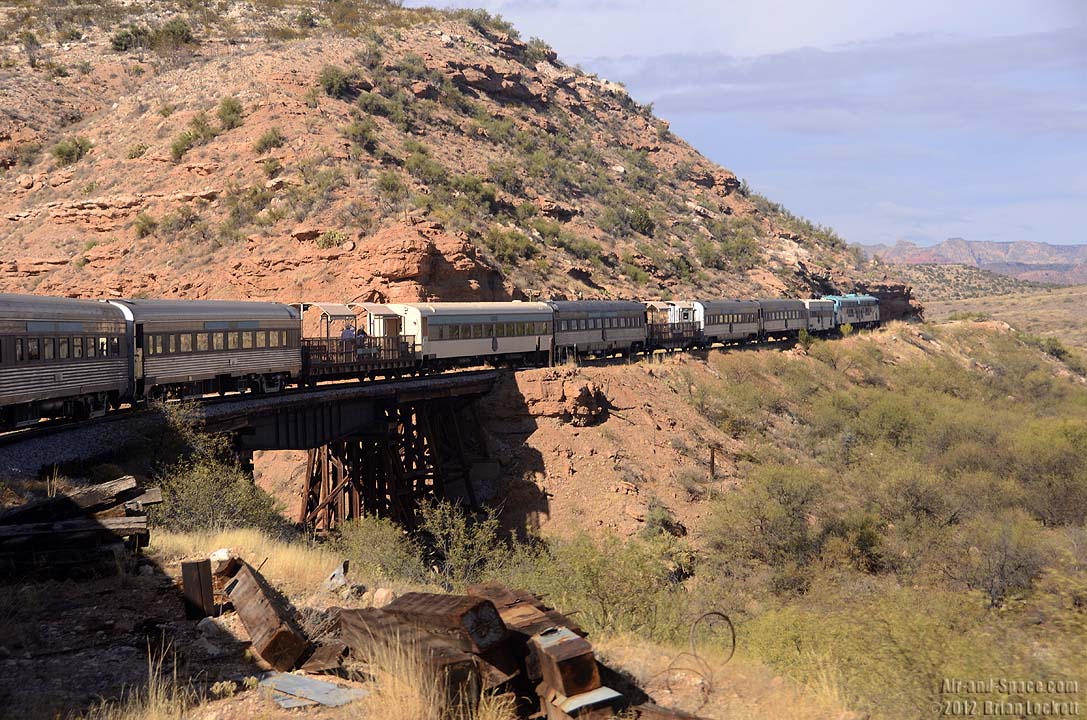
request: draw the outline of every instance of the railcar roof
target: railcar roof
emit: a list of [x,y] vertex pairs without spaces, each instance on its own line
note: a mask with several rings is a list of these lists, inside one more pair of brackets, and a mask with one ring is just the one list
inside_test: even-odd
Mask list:
[[119,321],[124,318],[118,309],[104,302],[74,299],[60,297],[16,294],[0,294],[0,318],[15,320],[29,319],[40,320]]
[[440,302],[436,303],[390,303],[388,306],[395,311],[400,308],[409,308],[416,309],[422,315],[430,316],[451,315],[465,316],[474,314],[487,315],[538,313],[551,313],[552,309],[547,303],[539,302]]
[[756,302],[764,309],[776,310],[777,309],[800,309],[805,308],[803,301],[798,299],[784,299],[776,298],[774,299],[758,299]]
[[621,311],[644,312],[646,308],[641,302],[627,301],[549,301],[547,304],[557,312],[617,312]]
[[695,301],[710,310],[736,308],[749,309],[757,309],[758,303],[752,300],[724,299],[726,300],[699,300]]
[[123,299],[114,301],[130,308],[135,321],[189,321],[256,320],[297,320],[299,316],[297,309],[284,304],[267,302],[207,300],[192,300]]

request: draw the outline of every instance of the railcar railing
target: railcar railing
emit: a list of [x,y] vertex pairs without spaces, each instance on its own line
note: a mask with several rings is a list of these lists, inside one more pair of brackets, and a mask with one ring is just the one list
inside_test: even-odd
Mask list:
[[303,338],[301,342],[304,374],[312,378],[319,378],[356,375],[362,373],[379,373],[384,370],[391,371],[414,367],[416,355],[415,336],[362,336],[350,339]]
[[700,334],[698,322],[681,322],[679,323],[651,323],[647,325],[647,337],[650,345],[661,347],[672,347],[681,346],[698,341]]

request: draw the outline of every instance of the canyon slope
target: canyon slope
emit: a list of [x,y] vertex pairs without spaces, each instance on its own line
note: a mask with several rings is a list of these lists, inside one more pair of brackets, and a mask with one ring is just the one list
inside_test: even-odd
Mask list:
[[1030,241],[1007,242],[971,241],[961,238],[953,238],[925,248],[903,240],[893,245],[876,245],[863,247],[870,257],[878,257],[884,262],[899,265],[959,265],[977,268],[1000,275],[1037,283],[1060,284],[1087,284],[1087,245],[1062,245]]
[[381,3],[233,3],[214,9],[160,2],[131,6],[104,3],[94,9],[49,2],[7,4],[0,14],[0,290],[85,297],[124,296],[383,301],[785,295],[867,290],[884,296],[890,316],[914,313],[907,287],[884,276],[830,230],[793,215],[698,153],[620,85],[564,64],[543,40],[521,40],[514,27],[482,11],[411,10]]

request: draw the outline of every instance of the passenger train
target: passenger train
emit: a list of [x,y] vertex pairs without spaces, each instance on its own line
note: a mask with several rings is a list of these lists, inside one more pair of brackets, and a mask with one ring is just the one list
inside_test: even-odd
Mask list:
[[[802,329],[818,336],[837,331],[841,326],[872,327],[880,324],[879,299],[868,295],[829,296],[811,300],[780,299],[664,301],[439,302],[433,303],[322,305],[235,301],[121,299],[96,301],[0,293],[0,428],[11,428],[49,418],[88,418],[121,406],[156,398],[189,397],[240,391],[277,392],[291,385],[311,386],[321,381],[396,376],[490,363],[544,366],[573,358],[687,350],[797,336]],[[312,306],[322,308],[326,337],[303,337],[303,313]],[[350,325],[353,331],[342,338],[331,333],[332,320]],[[358,312],[366,314],[367,327],[354,334]]]

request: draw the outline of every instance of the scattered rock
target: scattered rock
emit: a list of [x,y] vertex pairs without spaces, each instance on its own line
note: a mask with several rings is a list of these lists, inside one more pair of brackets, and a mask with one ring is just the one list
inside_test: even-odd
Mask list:
[[325,581],[322,586],[322,590],[329,592],[339,590],[347,585],[347,575],[349,567],[349,560],[345,559],[333,572]]
[[388,588],[378,588],[373,595],[373,607],[378,608],[384,607],[388,605],[396,599],[396,593],[392,590]]
[[30,189],[35,185],[35,180],[33,176],[28,174],[20,174],[16,179],[17,184],[21,187],[25,189]]

